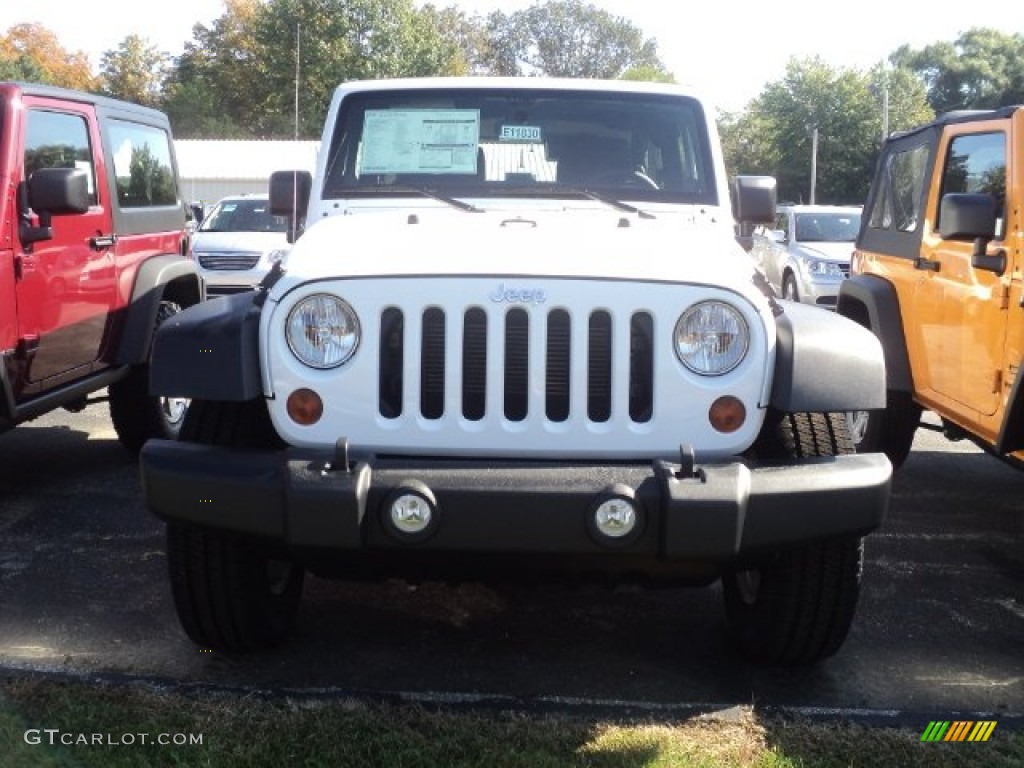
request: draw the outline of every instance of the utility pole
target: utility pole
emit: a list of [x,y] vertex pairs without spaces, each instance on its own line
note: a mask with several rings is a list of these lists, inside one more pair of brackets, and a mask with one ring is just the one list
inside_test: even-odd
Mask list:
[[811,167],[810,190],[810,197],[809,204],[814,205],[816,201],[816,186],[817,168],[818,138],[819,134],[817,125],[812,128],[812,152]]
[[883,72],[882,95],[882,133],[881,138],[883,144],[889,134],[889,101],[888,74]]

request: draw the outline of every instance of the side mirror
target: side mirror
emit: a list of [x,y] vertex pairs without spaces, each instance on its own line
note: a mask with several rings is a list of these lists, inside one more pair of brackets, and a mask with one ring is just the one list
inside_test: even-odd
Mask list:
[[307,171],[276,171],[271,174],[269,185],[269,195],[270,211],[272,215],[289,216],[288,243],[294,243],[302,233],[305,227],[305,222],[312,185],[312,175]]
[[86,171],[74,168],[42,168],[33,172],[26,183],[27,193],[24,203],[39,216],[39,226],[32,226],[24,215],[19,224],[19,239],[24,247],[35,242],[52,239],[52,216],[57,215],[86,213],[89,209],[88,179]]
[[995,236],[997,224],[996,201],[992,195],[973,193],[950,193],[942,197],[940,204],[940,233],[943,238],[957,240],[974,240],[974,250],[972,254],[972,264],[974,268],[992,272],[1001,276],[1006,270],[1007,262],[1005,250],[999,249],[994,255],[988,255],[987,251],[988,245]]
[[733,211],[735,219],[740,222],[765,223],[771,223],[775,221],[776,215],[777,185],[774,177],[766,176],[736,176],[733,181]]

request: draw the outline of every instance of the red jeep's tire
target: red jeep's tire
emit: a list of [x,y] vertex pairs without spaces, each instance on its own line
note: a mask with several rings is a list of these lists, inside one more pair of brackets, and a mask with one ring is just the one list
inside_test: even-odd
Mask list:
[[[280,644],[291,631],[300,605],[305,571],[280,555],[270,542],[204,527],[169,524],[167,528],[167,557],[173,597],[180,623],[188,636],[199,646],[230,653],[266,649]],[[181,431],[180,440],[244,449],[272,449],[280,446],[271,426],[264,401],[218,402],[194,401],[190,406]]]
[[[135,365],[129,375],[108,387],[111,420],[119,440],[132,454],[137,454],[149,438],[176,439],[181,428],[188,405],[187,399],[152,396],[149,392],[149,364]],[[156,319],[156,327],[181,310],[180,305],[164,300],[159,307]]]
[[[772,554],[722,576],[726,612],[733,637],[743,654],[755,662],[791,666],[812,664],[834,654],[844,642],[851,625],[859,595],[863,560],[863,540],[859,535],[811,542]],[[786,414],[770,412],[761,435],[753,448],[757,458],[767,460],[839,455],[853,453],[845,416],[838,413],[808,413]]]

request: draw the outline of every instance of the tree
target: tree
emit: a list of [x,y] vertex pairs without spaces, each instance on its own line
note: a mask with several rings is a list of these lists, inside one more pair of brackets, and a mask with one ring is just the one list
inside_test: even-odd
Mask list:
[[46,74],[40,66],[31,58],[22,54],[13,55],[8,59],[0,52],[0,80],[8,80],[45,83],[47,81]]
[[104,94],[152,107],[161,107],[163,100],[163,85],[167,75],[170,57],[138,35],[133,34],[124,38],[117,49],[104,52],[101,63],[101,80]]
[[88,57],[82,52],[69,52],[61,46],[56,34],[39,24],[28,23],[11,26],[0,39],[0,67],[22,78],[47,84],[88,91],[95,90],[97,85]]
[[881,76],[888,76],[890,130],[909,128],[931,118],[932,114],[924,101],[923,87],[904,69],[885,74],[880,68],[873,73],[831,68],[819,57],[789,61],[784,79],[768,84],[742,115],[727,115],[720,121],[729,172],[773,174],[779,182],[779,199],[809,203],[813,148],[813,134],[816,128],[818,136],[815,203],[857,204],[865,199],[876,159],[883,127]]
[[921,78],[925,86],[929,103],[936,112],[964,109],[984,109],[1013,104],[1024,103],[1024,35],[1003,33],[993,29],[972,28],[953,42],[938,42],[915,51],[905,44],[890,55],[890,61],[895,67],[909,69]]
[[182,138],[240,138],[253,136],[252,121],[258,119],[262,105],[254,102],[250,85],[261,76],[260,60],[257,43],[254,36],[257,15],[261,5],[260,0],[225,0],[225,12],[208,27],[198,24],[193,27],[193,37],[173,67],[165,85],[165,108],[169,115],[176,135]]
[[[459,36],[445,34],[457,28],[465,17],[453,11],[439,11],[431,5],[418,11],[410,0],[226,0],[226,13],[208,28],[198,24],[193,31],[195,42],[188,44],[174,71],[167,108],[179,136],[197,137],[219,125],[251,137],[318,137],[334,88],[342,81],[354,79],[464,73],[469,65],[459,46]],[[296,122],[295,95],[299,96]]]
[[666,73],[665,68],[658,56],[656,40],[643,37],[642,32],[627,20],[579,0],[550,0],[507,15],[497,10],[488,16],[487,27],[491,40],[489,65],[493,73],[503,75],[537,75],[586,78],[618,78],[630,70],[640,71],[646,67],[649,80],[651,72]]

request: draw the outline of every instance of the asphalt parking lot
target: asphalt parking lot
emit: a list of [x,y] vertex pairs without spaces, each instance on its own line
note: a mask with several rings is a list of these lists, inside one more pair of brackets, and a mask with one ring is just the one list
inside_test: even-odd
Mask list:
[[892,509],[882,530],[868,538],[863,595],[851,635],[838,656],[815,668],[801,671],[761,669],[737,660],[727,643],[719,588],[656,591],[552,588],[384,584],[367,586],[309,579],[296,637],[279,651],[232,658],[201,652],[179,630],[166,579],[161,525],[142,506],[137,468],[116,442],[102,404],[75,415],[59,412],[0,436],[0,671],[10,675],[28,671],[90,677],[139,677],[179,684],[515,704],[528,707],[589,706],[624,709],[719,708],[740,705],[799,710],[808,714],[902,718],[912,721],[973,715],[1020,725],[1024,718],[1024,476],[964,443],[950,443],[934,432],[920,430],[913,454],[895,481]]

